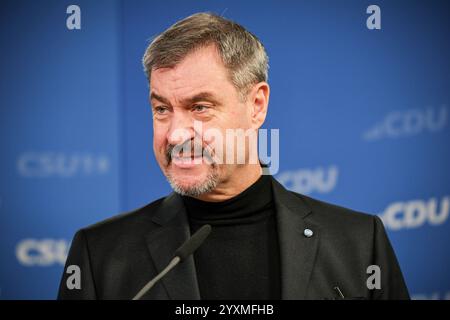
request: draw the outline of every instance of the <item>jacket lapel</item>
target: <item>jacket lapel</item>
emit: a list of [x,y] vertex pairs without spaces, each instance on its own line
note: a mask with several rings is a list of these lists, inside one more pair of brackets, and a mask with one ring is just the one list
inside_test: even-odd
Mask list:
[[[146,236],[146,242],[156,268],[158,273],[164,269],[173,257],[174,252],[191,236],[186,211],[181,197],[174,192],[166,197],[158,210],[152,218],[154,222],[160,225],[160,227]],[[178,265],[173,269],[161,280],[167,292],[169,298],[175,300],[196,300],[200,299],[200,295],[197,280],[194,260],[192,255],[182,263]]]
[[[281,272],[281,298],[286,300],[299,299],[305,299],[309,281],[314,264],[319,242],[319,227],[308,220],[311,210],[305,201],[289,192],[273,178],[273,193],[277,216],[277,226],[279,239]],[[147,245],[158,272],[162,271],[171,260],[176,249],[191,236],[187,215],[181,196],[174,192],[166,197],[158,210],[151,219],[161,227],[146,236]],[[200,295],[193,256],[191,255],[188,259],[173,269],[161,280],[167,292],[169,298],[175,300],[200,300]],[[304,237],[304,232],[307,228],[313,231],[313,237]]]
[[[278,230],[280,251],[282,299],[286,300],[299,299],[305,299],[309,281],[315,261],[316,253],[318,248],[319,236],[319,227],[308,221],[307,217],[312,211],[305,202],[285,189],[285,188],[273,178],[273,192],[277,215],[277,226]],[[309,229],[313,231],[313,235],[309,238],[304,235],[304,229]]]

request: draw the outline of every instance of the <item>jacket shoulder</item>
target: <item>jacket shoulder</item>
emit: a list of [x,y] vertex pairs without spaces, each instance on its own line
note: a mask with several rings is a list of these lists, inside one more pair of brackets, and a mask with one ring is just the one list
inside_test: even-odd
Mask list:
[[127,212],[121,213],[106,219],[83,228],[79,231],[85,233],[87,237],[99,237],[103,238],[108,237],[114,237],[128,235],[132,236],[140,233],[144,233],[151,226],[153,226],[152,217],[160,206],[165,197],[158,199],[139,208]]
[[312,219],[323,225],[343,230],[352,229],[353,232],[356,229],[361,229],[367,230],[367,228],[372,229],[375,223],[382,221],[378,216],[363,212],[358,211],[345,207],[323,201],[307,196],[291,191],[290,192],[291,194],[305,202],[311,210],[313,214]]

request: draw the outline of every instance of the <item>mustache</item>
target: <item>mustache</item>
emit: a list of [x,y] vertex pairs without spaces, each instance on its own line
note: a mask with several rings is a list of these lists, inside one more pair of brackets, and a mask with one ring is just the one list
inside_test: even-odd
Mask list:
[[195,142],[191,140],[188,140],[183,143],[176,145],[168,144],[165,155],[166,157],[167,163],[170,163],[173,157],[179,156],[182,152],[184,157],[190,156],[199,157],[203,157],[211,163],[211,164],[215,163],[213,156],[213,151],[209,145],[204,146]]

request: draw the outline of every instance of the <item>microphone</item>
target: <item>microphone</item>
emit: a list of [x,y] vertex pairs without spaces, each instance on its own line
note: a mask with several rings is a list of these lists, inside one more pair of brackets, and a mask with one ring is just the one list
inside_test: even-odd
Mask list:
[[148,282],[136,295],[132,300],[138,300],[146,293],[162,278],[171,270],[178,264],[182,262],[197,250],[211,232],[211,226],[207,224],[208,225],[204,225],[194,233],[194,235],[190,238],[177,249],[174,254],[174,258],[170,262],[165,269],[161,271],[158,275]]

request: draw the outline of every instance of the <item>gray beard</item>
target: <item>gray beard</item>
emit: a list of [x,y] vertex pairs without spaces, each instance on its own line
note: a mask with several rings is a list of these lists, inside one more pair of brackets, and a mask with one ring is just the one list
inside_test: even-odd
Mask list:
[[183,187],[178,184],[175,178],[168,174],[166,177],[170,185],[175,192],[183,196],[189,196],[194,197],[202,195],[202,194],[210,192],[216,188],[219,183],[219,176],[217,172],[214,167],[208,174],[207,178],[202,182],[193,186],[187,187]]

